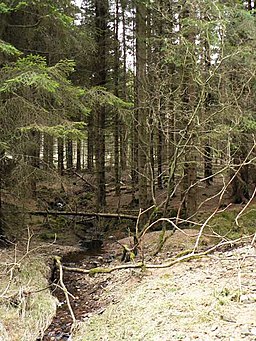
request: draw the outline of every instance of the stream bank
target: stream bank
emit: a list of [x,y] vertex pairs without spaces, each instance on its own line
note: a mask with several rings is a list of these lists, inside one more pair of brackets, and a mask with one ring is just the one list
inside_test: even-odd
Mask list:
[[[64,282],[67,289],[70,294],[69,297],[71,306],[75,316],[78,321],[84,321],[92,314],[99,314],[103,312],[106,305],[111,302],[105,298],[102,298],[102,294],[110,279],[110,276],[95,276],[91,277],[87,275],[66,271],[64,271]],[[50,325],[45,332],[43,338],[37,340],[47,341],[60,340],[68,340],[70,335],[70,331],[72,324],[72,318],[62,289],[58,285],[53,285],[52,293],[58,300],[57,312]],[[115,255],[109,253],[109,249],[100,248],[92,250],[82,250],[84,249],[69,252],[62,257],[62,264],[71,267],[77,267],[86,269],[90,269],[99,266],[109,265],[115,257]],[[55,275],[55,283],[58,284],[58,278],[59,274],[58,271]]]
[[[68,289],[75,297],[71,302],[76,317],[79,322],[78,327],[72,334],[72,341],[117,341],[121,340],[146,341],[171,341],[175,340],[190,341],[194,340],[203,341],[229,341],[256,341],[256,314],[255,259],[256,255],[255,248],[250,244],[217,251],[206,257],[177,264],[169,268],[144,271],[140,269],[124,269],[108,274],[96,274],[92,276],[64,271],[64,281]],[[48,290],[37,292],[33,289],[47,288],[47,284],[40,280],[38,274],[42,273],[46,281],[47,270],[44,263],[40,263],[33,269],[30,264],[26,263],[16,275],[23,276],[23,282],[15,280],[22,287],[33,292],[31,306],[24,315],[20,315],[19,307],[8,307],[12,315],[8,318],[4,310],[7,304],[0,306],[0,324],[10,336],[2,341],[34,341],[33,335],[39,335],[39,330],[44,330],[44,335],[40,340],[67,340],[70,336],[71,319],[63,296],[59,296],[59,307],[56,315],[53,319],[49,312]],[[49,259],[49,255],[57,254],[62,255],[64,264],[88,269],[99,265],[111,267],[120,264],[120,245],[105,245],[100,253],[88,254],[77,247],[52,244],[51,248],[47,243],[43,260]],[[197,230],[186,230],[186,235],[179,230],[170,235],[158,257],[152,257],[159,239],[159,233],[155,232],[149,233],[143,238],[147,263],[160,263],[181,251],[189,249],[194,244]],[[50,329],[42,329],[43,323],[37,326],[35,322],[43,303],[45,308],[41,320],[46,326],[52,318]],[[13,265],[13,258],[7,259],[8,250],[1,252],[1,260],[5,259],[5,264]],[[120,243],[129,245],[129,240],[120,240]],[[49,300],[54,297],[49,294]],[[35,261],[37,257],[31,257]]]

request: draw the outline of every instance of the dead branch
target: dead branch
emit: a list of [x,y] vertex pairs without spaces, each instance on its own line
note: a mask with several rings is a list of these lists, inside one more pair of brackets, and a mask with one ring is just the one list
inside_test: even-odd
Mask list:
[[73,321],[73,324],[76,324],[76,319],[72,308],[70,303],[69,296],[70,294],[67,289],[63,281],[63,268],[61,263],[61,259],[59,256],[55,256],[54,258],[56,265],[59,269],[59,280],[60,286],[61,288],[64,293],[68,307],[69,310]]
[[256,194],[256,188],[255,186],[253,193],[250,198],[249,200],[243,208],[238,214],[235,219],[236,224],[239,228],[240,226],[238,220],[243,213],[248,207],[254,198]]
[[118,270],[129,269],[134,269],[138,268],[145,269],[152,269],[167,268],[172,266],[180,262],[187,261],[200,258],[209,254],[213,252],[217,249],[227,245],[232,246],[236,245],[244,241],[245,238],[241,238],[231,241],[227,241],[221,242],[210,248],[204,251],[198,252],[191,251],[189,250],[187,254],[183,252],[175,257],[173,257],[170,261],[160,264],[147,264],[144,262],[133,263],[129,264],[125,264],[109,268],[98,267],[90,269],[76,268],[72,267],[62,266],[63,270],[74,272],[87,274],[92,275],[99,273],[110,273]]
[[41,216],[54,215],[73,216],[79,216],[98,217],[108,218],[110,219],[112,218],[125,219],[133,220],[137,221],[138,216],[129,215],[125,214],[107,213],[86,212],[77,212],[59,211],[28,211],[24,213],[37,216],[43,215]]
[[8,27],[17,28],[23,28],[25,29],[30,28],[34,28],[39,26],[42,21],[43,17],[41,17],[36,23],[28,25],[16,24],[7,24]]
[[88,185],[92,190],[96,190],[96,186],[95,186],[91,183],[78,173],[76,172],[74,172],[72,173],[78,177]]

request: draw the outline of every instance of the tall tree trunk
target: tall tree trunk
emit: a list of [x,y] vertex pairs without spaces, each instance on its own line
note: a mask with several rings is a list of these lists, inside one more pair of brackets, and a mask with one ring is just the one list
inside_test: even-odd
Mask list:
[[163,143],[164,139],[161,121],[161,112],[158,124],[157,145],[157,181],[158,187],[159,189],[163,189],[163,148],[164,144]]
[[[95,0],[96,27],[97,33],[96,32],[97,52],[97,69],[95,77],[96,85],[102,86],[106,86],[107,76],[107,33],[108,11],[108,0]],[[106,109],[104,105],[100,105],[97,109],[96,120],[97,131],[96,134],[97,138],[96,143],[96,161],[97,183],[97,207],[98,211],[104,210],[106,203],[106,194],[105,171],[105,123]]]
[[196,156],[194,151],[192,152],[193,151],[190,152],[185,154],[184,172],[183,179],[183,187],[184,203],[185,213],[186,217],[189,217],[196,213],[197,207],[197,186],[195,185],[196,181],[197,173],[197,161]]
[[155,187],[155,152],[154,135],[153,119],[150,118],[149,126],[150,125],[149,141],[150,167],[150,172],[149,176],[150,180],[151,198],[152,197],[155,199],[156,190]]
[[[117,112],[115,116],[114,137],[114,158],[115,180],[115,191],[116,195],[120,195],[120,180],[121,176],[120,157],[120,120],[119,115]],[[119,49],[119,2],[120,1],[116,0],[115,26],[114,28],[115,32],[115,38],[114,61],[114,92],[115,96],[119,97],[119,60],[120,56]]]
[[[250,148],[249,145],[247,136],[246,131],[240,131],[240,134],[234,135],[232,142],[234,149],[233,157],[234,171],[232,171],[231,176],[233,180],[231,184],[232,188],[232,195],[231,193],[233,203],[238,204],[247,202],[250,198],[249,189],[249,165],[243,164],[248,156],[248,152]],[[247,4],[247,8],[250,12],[254,7],[254,1],[248,0]],[[237,75],[235,69],[231,77],[231,82],[237,82]]]
[[[205,142],[204,143],[204,176],[206,179],[206,185],[209,186],[212,184],[213,180],[213,166],[212,162],[213,158],[213,151],[211,145],[211,141],[210,137],[207,137]],[[204,53],[204,58],[202,58],[203,63],[202,67],[204,68],[205,74],[205,79],[210,73],[211,63],[211,59],[209,42],[204,38],[203,44],[204,48],[203,55]],[[211,116],[210,115],[211,100],[211,96],[210,92],[209,92],[205,94],[205,98],[203,104],[203,108],[202,112],[203,120],[201,121],[205,121],[207,122],[207,117]],[[206,123],[205,126],[206,131],[211,130],[211,128],[208,123]],[[207,15],[202,14],[203,16],[204,21],[209,21]]]
[[4,164],[4,157],[5,153],[3,149],[2,151],[0,148],[0,240],[2,235],[3,237],[4,231],[4,217],[2,203],[2,194],[3,182]]
[[212,175],[213,177],[213,173],[212,158],[213,158],[211,145],[210,144],[210,139],[208,139],[205,145],[204,150],[204,176],[206,179],[206,183],[209,187],[212,184],[213,180]]
[[232,171],[231,176],[233,180],[231,184],[232,188],[232,192],[231,196],[232,198],[232,202],[236,204],[246,203],[250,199],[249,190],[249,165],[241,165],[246,160],[248,149],[249,151],[247,140],[246,142],[245,134],[240,133],[240,135],[233,138],[233,144],[235,148],[235,153],[234,151],[233,157],[234,171]]
[[[131,165],[132,199],[132,204],[137,207],[138,200],[136,197],[136,193],[138,190],[138,112],[139,111],[135,110],[133,112],[133,116],[131,128]],[[133,17],[133,22],[132,20],[133,28],[133,38],[132,42],[136,41],[136,34],[135,30],[136,24],[136,17]],[[135,108],[137,105],[136,88],[137,80],[136,75],[133,79],[134,91],[135,98],[134,103],[135,101]],[[132,47],[133,55],[137,54],[136,53],[136,44],[132,43]],[[135,70],[136,66],[136,61],[134,57],[133,63],[133,67]]]
[[[184,135],[184,143],[186,146],[185,150],[184,163],[183,186],[183,208],[184,208],[186,217],[189,217],[196,213],[197,207],[197,188],[196,184],[197,178],[197,158],[195,146],[197,138],[196,133],[194,130],[195,112],[195,105],[194,100],[195,94],[194,83],[192,75],[193,69],[193,62],[194,61],[190,60],[191,66],[188,66],[186,70],[184,70],[184,90],[183,101],[185,116],[186,118],[184,122],[185,129],[186,131]],[[183,18],[188,18],[192,15],[191,11],[190,4],[184,4],[183,13]],[[193,45],[195,39],[194,34],[190,33],[186,33],[185,38]]]
[[[127,5],[127,0],[120,0],[122,14],[121,12],[122,18],[122,37],[123,41],[122,45],[123,49],[123,75],[122,92],[122,96],[125,101],[127,98],[127,62],[126,29],[126,23],[125,12]],[[126,128],[125,124],[121,122],[120,125],[120,162],[121,170],[125,170],[127,167],[127,157],[128,153],[127,148]]]
[[141,208],[144,209],[148,207],[148,178],[149,144],[147,129],[147,123],[148,111],[146,105],[146,65],[147,51],[146,38],[147,34],[146,17],[146,5],[142,2],[137,2],[136,11],[136,103],[138,119],[137,123],[138,139],[138,160],[139,182],[139,203]]
[[138,189],[138,138],[138,115],[137,110],[135,110],[133,119],[132,123],[131,134],[131,169],[132,189],[132,202],[136,207],[137,199],[135,195]]

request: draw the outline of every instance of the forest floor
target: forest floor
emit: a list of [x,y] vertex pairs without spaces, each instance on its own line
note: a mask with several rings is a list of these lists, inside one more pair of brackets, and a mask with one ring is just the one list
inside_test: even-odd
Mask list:
[[[185,262],[180,262],[166,269],[153,269],[149,270],[133,269],[118,270],[109,274],[98,274],[91,276],[84,274],[65,272],[64,282],[75,299],[70,299],[75,316],[79,322],[72,335],[72,341],[106,341],[133,340],[137,341],[208,340],[226,340],[230,341],[249,340],[256,340],[256,286],[255,282],[256,272],[255,264],[256,252],[255,248],[248,240],[230,248],[219,249],[209,255]],[[56,301],[49,295],[49,291],[33,292],[35,288],[39,289],[46,285],[38,275],[43,272],[45,281],[47,267],[40,264],[35,271],[30,271],[30,276],[21,276],[23,280],[18,281],[16,276],[15,285],[19,286],[20,295],[28,289],[32,292],[30,305],[22,307],[21,301],[16,304],[0,302],[0,341],[36,340],[35,335],[39,336],[43,328],[50,324],[50,328],[44,334],[43,340],[71,340],[70,331],[72,320],[62,292],[58,297],[59,303],[56,317],[53,318]],[[67,254],[63,258],[63,263],[88,269],[97,266],[109,267],[120,265],[120,256],[122,251],[117,243],[107,242],[101,250],[101,254],[88,256],[79,253],[79,249],[61,245],[37,245],[38,249],[33,251],[33,262],[53,254]],[[156,264],[165,262],[180,251],[189,249],[194,245],[197,230],[186,230],[185,233],[177,231],[169,237],[160,254],[156,257],[151,256],[159,240],[159,232],[152,232],[147,235],[144,242],[146,262]],[[0,262],[10,259],[13,250],[2,250]],[[129,238],[120,240],[121,243],[129,243]],[[17,275],[23,272],[23,265]],[[26,273],[30,270],[26,267]]]
[[[206,256],[184,262],[180,262],[166,269],[124,269],[105,274],[88,275],[64,271],[64,282],[68,290],[74,296],[69,298],[78,324],[72,332],[72,341],[126,341],[219,340],[235,341],[244,340],[256,340],[256,271],[255,264],[256,252],[252,239],[255,232],[256,206],[254,200],[239,219],[239,227],[234,223],[236,215],[245,207],[241,205],[228,206],[224,210],[210,221],[206,230],[201,239],[200,250],[206,250],[220,241],[220,234],[226,239],[230,234],[236,238],[245,235],[249,236],[240,243],[217,249]],[[131,222],[120,220],[117,227],[115,222],[104,222],[104,243],[102,248],[93,253],[89,253],[82,249],[79,242],[83,229],[71,221],[60,217],[40,218],[31,216],[26,221],[24,234],[24,221],[19,243],[8,249],[0,249],[0,341],[33,341],[37,338],[44,341],[71,340],[70,332],[72,320],[63,292],[58,287],[52,292],[48,286],[50,271],[49,265],[55,255],[64,256],[62,260],[64,265],[89,269],[96,266],[111,267],[121,265],[122,245],[131,243],[131,238],[127,237]],[[65,210],[74,210],[93,211],[90,191],[86,189],[84,181],[69,179],[69,182],[53,187],[41,187],[37,201],[26,201],[27,210],[38,210],[51,209],[50,205],[60,198],[66,200]],[[154,256],[159,244],[161,232],[149,231],[143,239],[144,258],[147,264],[162,264],[181,252],[193,249],[199,229],[186,227],[186,230],[167,231],[167,239],[161,251]],[[218,205],[218,198],[213,195],[219,190],[218,185],[211,189],[202,185],[198,194],[202,201],[211,195],[214,199],[206,201],[197,221],[204,221]],[[128,189],[121,195],[122,203],[118,201],[112,190],[108,192],[108,212],[115,212],[119,206],[125,211],[130,209],[131,195]],[[157,194],[158,202],[164,198],[164,192],[160,190]],[[228,202],[228,192],[223,198]],[[141,254],[134,261],[140,261]],[[12,206],[17,204],[11,199]]]

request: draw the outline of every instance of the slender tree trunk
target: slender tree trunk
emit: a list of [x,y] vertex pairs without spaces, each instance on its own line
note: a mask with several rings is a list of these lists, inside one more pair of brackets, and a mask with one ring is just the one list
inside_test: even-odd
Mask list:
[[4,158],[5,152],[2,150],[0,150],[0,240],[2,235],[3,237],[4,233],[4,217],[2,203],[2,194],[3,182],[4,164]]
[[58,159],[58,171],[60,175],[63,175],[64,167],[64,143],[63,138],[59,137],[57,141]]
[[184,173],[183,184],[184,194],[184,205],[186,217],[189,217],[196,213],[197,207],[197,186],[195,185],[196,181],[197,173],[197,162],[195,153],[191,152],[187,154],[185,154]]
[[[155,183],[155,136],[154,113],[154,108],[144,108],[147,112],[148,120],[146,117],[145,122],[148,122],[148,140],[149,145],[148,149],[149,157],[149,162],[148,172],[147,172],[150,185],[150,191],[147,200],[149,206],[150,202],[155,203],[155,196],[156,192]],[[145,81],[144,89],[146,85],[145,94],[145,103],[149,101],[150,93],[154,93],[154,74],[148,71],[148,66],[153,64],[154,60],[154,57],[151,45],[146,43],[146,51],[145,58],[146,56],[145,67],[145,75],[147,72],[147,85]],[[146,21],[146,31],[148,42],[154,30],[153,25],[152,10],[148,6],[145,19]]]
[[[213,158],[213,152],[212,150],[210,137],[207,137],[205,142],[204,143],[204,176],[206,179],[206,185],[209,186],[212,184],[213,180],[213,166],[212,162]],[[205,71],[206,77],[210,74],[211,63],[211,59],[209,42],[204,38],[203,45],[204,45],[204,49],[203,54],[204,54],[204,58],[202,58],[202,67],[203,67]],[[205,94],[205,98],[203,104],[202,116],[202,121],[206,121],[207,123],[207,116],[208,118],[210,114],[211,100],[211,96],[210,92]],[[209,20],[207,16],[207,15],[202,14],[204,21],[208,22]],[[205,128],[207,130],[211,130],[209,124],[206,123]]]
[[[108,11],[108,0],[95,0],[96,22],[97,36],[96,34],[97,48],[98,57],[97,60],[97,69],[95,77],[96,85],[102,86],[106,86],[107,76],[107,33]],[[96,134],[97,138],[96,145],[96,161],[97,183],[97,207],[98,211],[104,210],[106,203],[106,194],[105,171],[105,125],[106,109],[104,105],[99,105],[99,108],[97,109],[96,120],[97,130]]]
[[[121,12],[122,18],[122,33],[123,45],[122,43],[123,51],[123,75],[122,92],[122,96],[125,101],[127,98],[127,56],[126,35],[126,23],[125,12],[127,5],[127,0],[120,0],[122,14]],[[121,170],[125,170],[127,167],[127,157],[128,153],[127,148],[128,142],[126,136],[126,128],[125,124],[121,122],[120,125],[120,162]]]
[[235,151],[233,155],[233,164],[235,165],[234,169],[235,173],[234,172],[230,173],[233,180],[231,184],[232,186],[232,202],[236,204],[246,203],[250,199],[249,190],[249,165],[241,165],[246,159],[247,155],[247,151],[249,150],[247,142],[245,137],[243,133],[240,133],[240,135],[233,138],[233,143],[235,147]]
[[[136,193],[138,190],[138,111],[134,109],[133,113],[133,117],[131,131],[131,168],[132,190],[132,204],[134,204],[134,206],[137,206],[137,202]],[[136,75],[133,80],[134,84],[135,100],[134,99],[135,104],[135,108],[137,105],[137,99],[136,94],[137,80]],[[133,25],[133,42],[137,39],[136,38],[135,28],[136,26],[136,19],[134,16]],[[136,52],[136,45],[133,43],[132,48],[133,50],[133,56]],[[133,64],[134,70],[136,67],[136,61],[134,58]]]
[[43,142],[43,157],[44,167],[46,170],[50,168],[53,168],[53,146],[54,142],[53,137],[46,133],[44,133]]
[[68,139],[66,143],[66,158],[67,170],[70,171],[72,170],[73,166],[73,141],[70,139]]
[[206,179],[206,183],[209,187],[212,184],[213,180],[212,176],[213,176],[212,158],[213,158],[212,154],[212,150],[209,139],[205,145],[204,150],[204,176]]
[[82,146],[81,141],[79,138],[77,141],[77,148],[76,152],[77,154],[76,169],[77,171],[81,171],[81,150]]
[[159,189],[163,189],[163,162],[164,144],[163,125],[163,119],[164,115],[162,111],[163,109],[161,103],[161,98],[158,100],[160,101],[159,108],[159,117],[157,133],[157,184]]
[[[115,116],[114,137],[114,158],[115,180],[115,191],[116,195],[120,195],[120,180],[121,176],[120,157],[120,120],[119,115],[117,112]],[[119,97],[119,60],[120,56],[119,49],[119,2],[120,1],[116,0],[115,26],[114,28],[115,32],[115,38],[114,61],[114,92],[115,96]]]
[[[196,150],[194,146],[197,140],[196,132],[194,130],[194,119],[195,121],[194,113],[195,107],[194,102],[195,92],[193,79],[192,75],[193,69],[188,67],[184,72],[184,91],[183,100],[184,110],[186,114],[184,124],[186,131],[184,138],[184,143],[186,144],[184,160],[183,191],[183,205],[185,212],[186,217],[189,217],[196,213],[197,207],[197,188],[196,184],[197,178],[197,159]],[[188,18],[192,15],[191,11],[190,4],[184,4],[183,18]],[[194,35],[188,33],[184,35],[188,41],[193,44],[195,39]]]
[[138,123],[137,125],[138,119],[138,114],[136,110],[134,112],[134,116],[132,124],[131,135],[131,169],[132,189],[132,203],[136,205],[136,199],[135,195],[138,189],[138,139],[138,127],[137,129]]
[[93,171],[94,167],[94,162],[95,144],[95,134],[96,130],[94,125],[95,119],[94,114],[95,113],[91,112],[88,117],[88,122],[87,126],[88,128],[87,147],[87,168],[89,172]]
[[146,39],[147,35],[146,22],[146,7],[144,3],[138,1],[136,8],[136,102],[138,119],[137,123],[138,137],[138,159],[139,181],[139,203],[141,208],[144,209],[148,207],[148,168],[149,142],[147,130],[147,123],[148,111],[146,105],[146,68],[147,50]]
[[32,195],[34,197],[36,196],[37,184],[37,176],[36,171],[40,166],[40,143],[41,137],[39,132],[37,131],[31,131],[29,134],[30,138],[28,152],[28,159],[30,164],[34,169],[34,170],[31,174],[30,183]]

